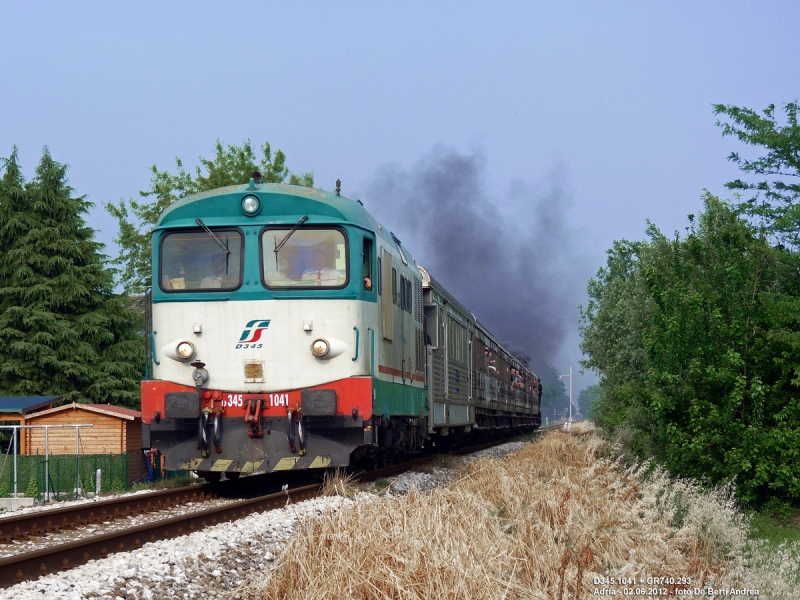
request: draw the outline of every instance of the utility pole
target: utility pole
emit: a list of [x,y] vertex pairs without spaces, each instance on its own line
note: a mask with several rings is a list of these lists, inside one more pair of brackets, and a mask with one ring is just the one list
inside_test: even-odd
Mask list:
[[565,422],[565,431],[571,431],[572,417],[572,367],[569,367],[569,375],[560,375],[559,379],[565,378],[569,378],[569,416],[568,421]]

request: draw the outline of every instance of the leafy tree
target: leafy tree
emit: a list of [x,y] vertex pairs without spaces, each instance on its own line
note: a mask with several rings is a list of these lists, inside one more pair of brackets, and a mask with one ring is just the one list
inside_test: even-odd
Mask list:
[[654,304],[651,325],[644,338],[649,357],[648,384],[650,405],[657,418],[660,442],[667,465],[675,472],[716,482],[735,478],[743,501],[761,500],[776,493],[800,499],[800,477],[785,468],[800,456],[800,384],[797,360],[800,355],[800,341],[796,333],[800,317],[796,256],[772,246],[730,206],[707,194],[697,227],[683,240],[670,240],[652,230],[653,257],[646,272]]
[[149,190],[140,192],[140,196],[147,201],[121,200],[116,204],[109,202],[105,203],[105,209],[119,222],[119,233],[115,240],[120,249],[120,255],[111,262],[121,266],[121,282],[126,291],[133,294],[143,292],[151,280],[151,264],[150,237],[154,226],[165,209],[177,200],[193,194],[230,185],[247,183],[254,171],[260,171],[264,182],[276,183],[287,182],[294,185],[313,186],[313,174],[292,175],[287,167],[285,154],[279,150],[273,156],[269,142],[261,147],[263,157],[259,160],[249,141],[240,146],[228,145],[226,149],[218,139],[215,146],[215,154],[213,159],[200,158],[200,165],[196,167],[194,175],[186,171],[180,158],[176,158],[176,174],[158,170],[157,165],[152,167],[151,185]]
[[591,279],[588,286],[589,302],[586,308],[580,307],[581,317],[582,351],[588,358],[581,363],[583,367],[596,371],[600,376],[600,393],[593,406],[593,414],[596,424],[614,434],[634,456],[654,457],[660,452],[655,440],[655,419],[649,406],[646,393],[647,359],[644,337],[651,317],[652,301],[642,265],[648,259],[650,248],[646,242],[631,242],[623,240],[614,242],[613,248],[608,251],[607,266],[599,270],[596,279]]
[[593,418],[593,404],[599,400],[601,392],[601,388],[597,383],[589,386],[580,392],[576,401],[580,411],[584,418],[590,419]]
[[113,293],[113,274],[104,264],[103,246],[94,240],[94,232],[82,218],[91,204],[83,197],[75,197],[66,180],[66,166],[55,162],[46,148],[32,180],[26,183],[19,166],[15,147],[9,159],[4,161],[4,172],[0,184],[0,341],[0,392],[4,395],[62,395],[67,401],[112,403],[134,406],[138,405],[138,384],[143,357],[143,346],[138,315],[129,308],[130,299]]
[[719,104],[714,106],[714,114],[728,116],[729,122],[716,121],[723,130],[723,136],[734,136],[746,144],[763,148],[767,154],[752,160],[741,158],[738,152],[732,152],[728,158],[748,174],[756,176],[759,180],[755,182],[749,182],[738,179],[726,184],[727,188],[749,195],[743,208],[747,213],[758,218],[766,231],[776,236],[779,242],[797,249],[800,242],[800,144],[800,127],[797,120],[798,106],[797,102],[785,104],[786,124],[779,124],[775,115],[775,105],[770,105],[760,114],[748,108]]
[[715,113],[729,118],[717,125],[746,144],[766,149],[766,155],[750,160],[733,153],[728,158],[757,181],[736,180],[725,185],[746,196],[732,205],[707,194],[697,223],[691,215],[687,235],[668,238],[649,223],[646,242],[618,242],[610,252],[607,265],[589,285],[590,302],[582,314],[582,348],[588,357],[584,365],[600,373],[600,395],[594,406],[597,422],[641,457],[656,456],[676,474],[702,478],[713,483],[735,479],[741,500],[752,503],[800,500],[800,478],[795,467],[800,455],[800,257],[800,136],[796,102],[785,105],[786,123],[779,125],[774,105],[761,113],[729,105],[715,105]]
[[[637,455],[659,457],[675,474],[703,478],[713,483],[736,479],[741,500],[759,502],[772,495],[800,499],[800,477],[789,466],[800,458],[800,351],[800,293],[797,255],[771,245],[731,206],[707,194],[698,223],[693,221],[686,237],[667,238],[651,224],[648,228],[649,241],[615,248],[633,251],[609,253],[609,264],[590,285],[590,306],[584,313],[584,350],[589,357],[584,365],[600,370],[601,397],[595,404],[597,422],[620,435]],[[619,290],[644,296],[627,304]]]

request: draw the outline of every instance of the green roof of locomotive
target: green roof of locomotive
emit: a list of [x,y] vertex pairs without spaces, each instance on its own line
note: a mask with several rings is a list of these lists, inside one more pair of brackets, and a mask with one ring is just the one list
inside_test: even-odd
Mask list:
[[[354,224],[371,230],[379,230],[377,222],[357,201],[322,190],[301,186],[278,183],[262,183],[251,187],[247,184],[224,187],[188,196],[170,205],[162,214],[155,229],[186,226],[196,227],[195,218],[200,217],[206,225],[243,225],[296,222],[303,215],[309,215],[308,225],[316,222],[338,222]],[[240,208],[241,200],[246,196],[258,196],[262,205],[261,211],[255,216],[245,215]]]

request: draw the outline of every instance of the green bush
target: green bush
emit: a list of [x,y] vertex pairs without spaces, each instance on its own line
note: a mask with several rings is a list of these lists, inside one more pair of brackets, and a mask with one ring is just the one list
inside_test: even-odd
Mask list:
[[25,497],[32,498],[38,498],[38,483],[35,475],[29,478],[27,486],[25,490]]

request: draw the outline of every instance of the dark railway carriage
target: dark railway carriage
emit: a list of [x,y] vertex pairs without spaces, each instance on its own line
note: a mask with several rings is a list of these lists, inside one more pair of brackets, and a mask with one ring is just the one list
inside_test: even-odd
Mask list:
[[539,404],[536,389],[536,376],[490,335],[473,314],[448,293],[423,267],[419,267],[422,279],[427,355],[426,381],[428,385],[428,399],[429,431],[443,437],[450,435],[451,431],[457,434],[469,433],[474,429],[490,432],[509,428],[534,427],[540,425]]
[[153,233],[153,282],[148,324],[150,376],[142,384],[143,442],[164,452],[167,468],[195,470],[210,479],[244,473],[345,466],[358,459],[383,464],[435,441],[442,444],[478,430],[486,433],[536,427],[540,421],[533,374],[504,349],[475,318],[422,268],[393,234],[383,228],[359,203],[321,190],[280,184],[251,183],[219,189],[182,199],[164,212]]

